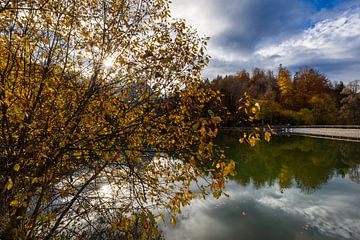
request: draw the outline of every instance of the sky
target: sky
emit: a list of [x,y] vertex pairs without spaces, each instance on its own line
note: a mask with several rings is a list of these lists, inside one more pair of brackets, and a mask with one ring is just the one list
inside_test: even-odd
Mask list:
[[317,69],[324,74],[332,81],[342,81],[346,83],[352,80],[360,79],[360,0],[173,0],[171,7],[173,17],[185,19],[187,23],[197,30],[200,36],[206,36],[210,37],[208,48],[208,53],[211,57],[210,63],[203,73],[203,77],[212,79],[219,75],[225,75],[234,74],[244,69],[250,71],[256,67],[276,71],[281,64],[294,73],[304,66],[312,67]]

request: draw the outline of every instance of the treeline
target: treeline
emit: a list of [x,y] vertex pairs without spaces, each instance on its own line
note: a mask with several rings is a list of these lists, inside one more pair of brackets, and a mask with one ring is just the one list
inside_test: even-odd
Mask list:
[[284,67],[280,66],[276,75],[271,71],[266,71],[262,69],[256,68],[250,73],[244,70],[234,75],[229,75],[224,77],[219,76],[210,83],[213,89],[221,92],[222,96],[222,106],[221,113],[224,126],[237,126],[245,124],[240,121],[243,113],[238,110],[245,92],[259,103],[261,107],[257,119],[257,123],[276,125],[282,124],[305,125],[350,124],[360,124],[360,93],[358,93],[359,81],[354,81],[351,88],[345,86],[343,82],[330,82],[324,74],[313,68],[303,67],[299,71],[292,75],[290,71]]

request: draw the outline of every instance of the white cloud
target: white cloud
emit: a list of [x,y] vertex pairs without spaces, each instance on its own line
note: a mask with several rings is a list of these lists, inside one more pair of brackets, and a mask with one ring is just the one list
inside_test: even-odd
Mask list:
[[[213,0],[174,0],[172,6],[173,16],[187,19],[188,23],[198,29],[201,35],[206,35],[211,37],[208,49],[208,53],[213,57],[204,73],[204,77],[214,78],[219,74],[232,74],[243,69],[250,70],[255,67],[264,68],[274,70],[281,64],[288,67],[294,72],[304,65],[317,68],[328,76],[330,80],[347,82],[359,78],[360,61],[358,57],[360,53],[360,4],[356,1],[347,1],[332,9],[322,9],[317,13],[314,7],[302,0],[271,0],[267,1],[259,0],[225,0],[221,1]],[[313,23],[312,27],[306,27]]]
[[171,7],[172,17],[180,19],[184,19],[193,27],[197,30],[200,35],[205,36],[216,36],[228,30],[230,26],[228,20],[220,15],[219,15],[217,10],[213,4],[209,4],[210,0],[176,0],[172,3]]
[[324,20],[318,23],[313,27],[283,42],[278,45],[274,45],[259,49],[255,54],[263,58],[269,58],[275,55],[279,57],[276,59],[290,65],[299,64],[303,64],[307,62],[312,62],[312,59],[317,58],[333,60],[340,60],[352,58],[358,58],[358,54],[360,49],[360,12],[347,12],[334,19],[330,19]]

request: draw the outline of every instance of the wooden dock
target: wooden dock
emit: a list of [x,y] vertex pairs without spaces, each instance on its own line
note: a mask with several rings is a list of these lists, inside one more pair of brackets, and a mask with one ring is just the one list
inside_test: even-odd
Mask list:
[[288,133],[292,134],[308,136],[338,140],[344,140],[351,141],[360,142],[360,126],[313,126],[305,127],[307,126],[304,126],[300,127],[289,127],[288,129]]
[[[298,135],[312,137],[347,141],[360,142],[360,125],[319,125],[297,126],[284,125],[280,126],[271,126],[271,129],[274,135]],[[241,128],[237,127],[233,127],[229,128],[221,128],[221,131],[227,134],[232,135],[237,135],[243,132],[251,131],[252,127],[245,127]],[[266,132],[270,128],[264,127],[258,127]]]

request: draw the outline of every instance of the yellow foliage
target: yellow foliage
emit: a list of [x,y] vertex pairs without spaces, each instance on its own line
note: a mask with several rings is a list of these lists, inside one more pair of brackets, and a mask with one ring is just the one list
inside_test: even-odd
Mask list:
[[[205,174],[209,176],[209,184],[200,189],[202,195],[209,194],[210,188],[219,194],[224,187],[225,177],[233,172],[234,166],[225,162],[225,157],[214,160],[213,154],[217,151],[212,142],[221,119],[207,107],[210,101],[219,102],[219,94],[203,84],[201,72],[210,58],[205,54],[206,38],[200,38],[181,20],[170,19],[168,0],[144,1],[113,1],[97,0],[87,1],[37,0],[32,1],[9,1],[16,3],[14,7],[3,9],[0,13],[0,115],[1,127],[0,144],[2,148],[0,155],[2,169],[0,175],[8,180],[0,197],[3,202],[23,209],[14,213],[14,218],[21,217],[28,228],[15,230],[24,231],[24,236],[34,239],[57,238],[59,225],[66,220],[70,227],[90,216],[100,219],[113,219],[107,222],[109,229],[125,229],[129,232],[137,221],[141,222],[143,230],[149,235],[155,235],[155,221],[149,209],[138,209],[139,205],[153,201],[153,208],[168,209],[174,216],[180,212],[180,207],[189,203],[195,196],[190,190],[190,184]],[[36,211],[30,211],[25,203],[34,203]],[[248,113],[253,113],[251,106],[247,105]],[[74,230],[80,236],[86,233]],[[225,163],[217,168],[217,162]],[[175,216],[170,222],[176,223]],[[138,216],[134,220],[132,214]]]

